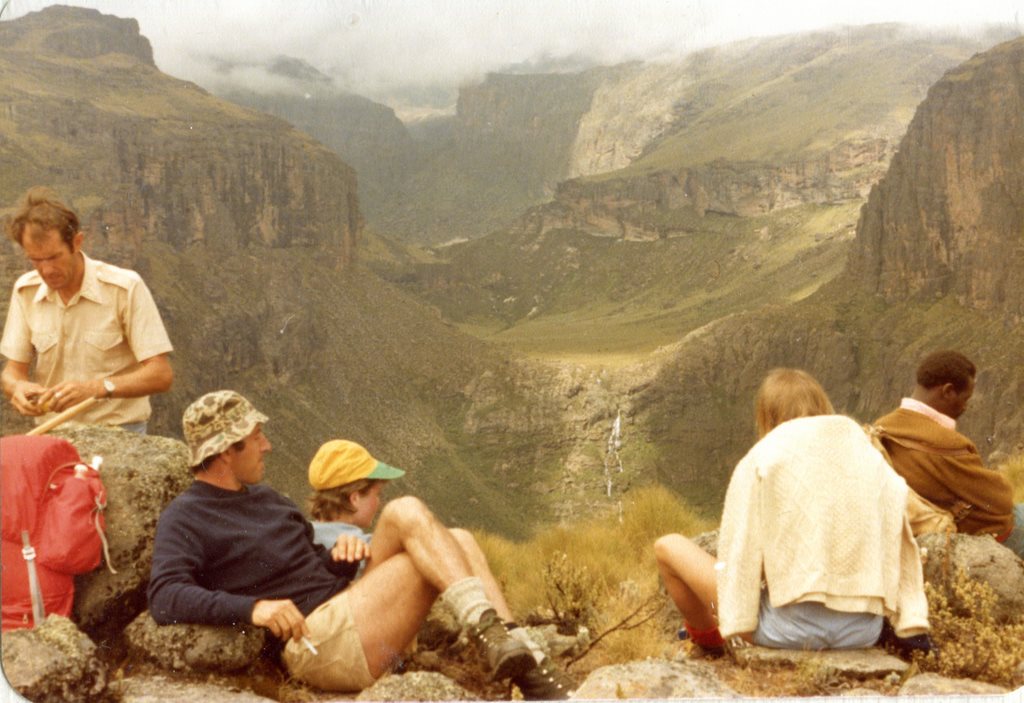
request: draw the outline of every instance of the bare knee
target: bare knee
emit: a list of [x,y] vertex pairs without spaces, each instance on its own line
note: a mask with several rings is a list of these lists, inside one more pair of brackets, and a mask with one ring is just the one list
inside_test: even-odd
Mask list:
[[462,528],[449,528],[449,532],[458,543],[464,550],[475,550],[479,548],[473,535],[468,531]]
[[420,526],[435,522],[436,518],[422,500],[413,496],[403,496],[387,503],[382,510],[377,530],[397,529],[404,534]]
[[664,563],[670,559],[672,555],[678,551],[679,539],[685,539],[681,535],[675,534],[668,534],[662,536],[655,541],[654,546],[655,557],[659,564]]

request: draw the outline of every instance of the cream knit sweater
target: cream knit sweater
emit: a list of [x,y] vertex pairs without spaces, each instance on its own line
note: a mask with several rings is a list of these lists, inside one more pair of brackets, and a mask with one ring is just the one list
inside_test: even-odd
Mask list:
[[917,635],[929,629],[919,552],[905,514],[907,483],[893,471],[856,422],[844,416],[833,415],[794,419],[778,426],[759,441],[736,466],[727,491],[719,539],[718,590],[721,634],[725,636],[756,630],[762,578],[767,583],[772,606],[813,600],[842,612],[867,612],[888,616],[899,636]]

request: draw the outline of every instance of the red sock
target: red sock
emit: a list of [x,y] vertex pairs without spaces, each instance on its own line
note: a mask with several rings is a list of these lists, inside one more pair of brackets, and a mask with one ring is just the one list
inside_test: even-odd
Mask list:
[[706,630],[697,630],[688,623],[684,622],[684,626],[691,640],[699,646],[705,649],[711,649],[723,647],[725,643],[717,627]]

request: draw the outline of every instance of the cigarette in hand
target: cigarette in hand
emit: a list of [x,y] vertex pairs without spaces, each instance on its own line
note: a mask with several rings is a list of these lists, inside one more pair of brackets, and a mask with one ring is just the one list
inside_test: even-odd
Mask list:
[[318,651],[311,641],[306,636],[302,636],[301,639],[302,644],[315,656],[318,655]]

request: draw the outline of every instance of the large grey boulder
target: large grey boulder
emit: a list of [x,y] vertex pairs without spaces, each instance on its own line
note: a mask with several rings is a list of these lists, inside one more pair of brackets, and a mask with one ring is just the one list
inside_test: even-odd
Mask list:
[[358,694],[355,700],[364,701],[429,701],[474,700],[478,698],[448,677],[436,672],[412,672],[400,675],[386,675]]
[[141,614],[125,629],[124,634],[130,653],[143,659],[154,662],[166,669],[176,670],[214,671],[227,673],[248,667],[256,661],[266,640],[265,628],[248,625],[234,627],[184,624],[158,625],[146,611]]
[[107,684],[107,669],[97,657],[95,644],[68,619],[61,616],[51,615],[38,628],[8,631],[2,634],[2,654],[3,672],[11,686],[32,703],[89,703],[103,699]]
[[949,535],[941,534],[921,535],[916,539],[925,552],[924,567],[924,579],[947,594],[955,608],[958,604],[952,585],[959,570],[964,570],[970,578],[989,584],[996,595],[996,602],[992,613],[997,622],[1011,622],[1024,618],[1024,561],[989,536],[975,536],[957,533]]
[[658,658],[599,668],[591,673],[570,698],[579,700],[653,699],[704,698],[739,698],[738,693],[720,681],[713,667],[703,662],[673,662]]
[[191,483],[193,477],[188,467],[187,450],[182,442],[165,437],[140,435],[117,428],[71,424],[60,428],[54,433],[69,440],[87,462],[95,455],[103,456],[101,476],[107,491],[106,529],[111,563],[117,573],[111,573],[105,563],[92,572],[77,578],[74,617],[81,628],[97,641],[113,638],[146,607],[145,589],[148,582],[157,519],[164,506]]
[[235,689],[210,683],[177,680],[163,676],[140,676],[126,678],[111,685],[111,689],[119,695],[119,703],[181,703],[185,701],[202,701],[202,703],[269,703],[275,699],[264,697],[249,691]]

